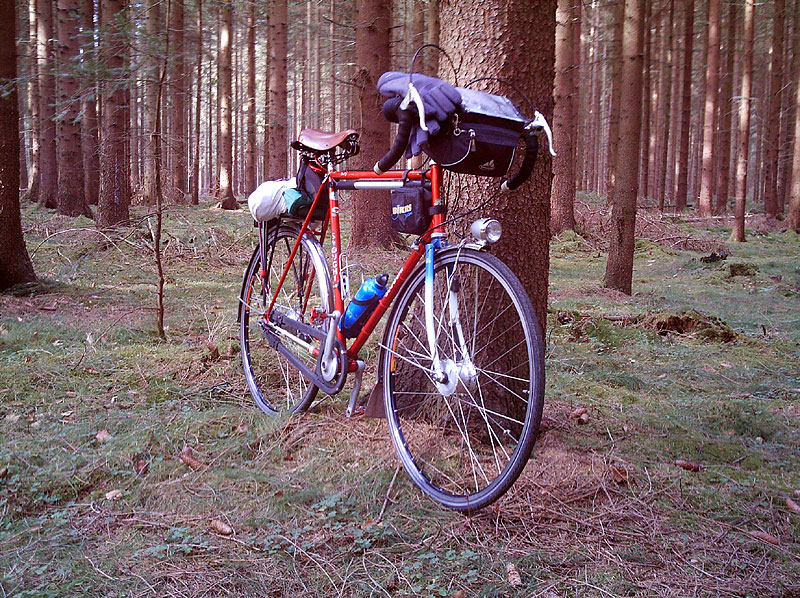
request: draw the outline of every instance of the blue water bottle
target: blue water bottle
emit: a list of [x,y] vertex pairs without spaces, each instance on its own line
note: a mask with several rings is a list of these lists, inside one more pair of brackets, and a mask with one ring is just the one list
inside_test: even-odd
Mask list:
[[344,315],[341,319],[339,325],[340,329],[346,338],[356,338],[380,300],[387,293],[388,274],[383,274],[375,278],[371,278],[364,281],[359,289],[348,305]]

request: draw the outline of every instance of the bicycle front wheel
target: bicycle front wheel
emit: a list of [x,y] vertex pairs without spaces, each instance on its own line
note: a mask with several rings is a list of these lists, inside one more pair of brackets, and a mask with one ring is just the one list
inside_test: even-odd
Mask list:
[[418,269],[399,294],[384,335],[382,371],[386,412],[392,440],[407,473],[416,485],[444,507],[460,511],[475,511],[499,499],[520,475],[532,451],[542,414],[544,387],[544,352],[541,331],[530,300],[519,280],[504,263],[490,254],[468,248],[452,248],[436,254],[433,284],[433,315],[435,351],[431,350],[425,314],[425,268]]
[[[257,246],[245,273],[239,307],[240,332],[243,366],[248,387],[257,406],[268,415],[302,412],[308,408],[320,390],[307,380],[292,363],[270,345],[264,315],[280,280],[299,232],[296,226],[283,224],[268,231],[267,264],[263,280],[260,273],[262,268],[261,252]],[[332,297],[329,274],[317,241],[306,234],[302,240],[278,295],[273,310],[287,317],[322,329],[326,317],[332,310]],[[319,345],[318,340],[305,334],[281,335],[281,342],[313,370],[317,359],[312,350]]]

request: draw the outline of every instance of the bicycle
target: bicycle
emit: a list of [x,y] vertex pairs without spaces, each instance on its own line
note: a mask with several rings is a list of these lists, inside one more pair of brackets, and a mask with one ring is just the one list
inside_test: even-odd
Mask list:
[[[544,343],[531,301],[515,274],[487,249],[501,237],[499,222],[484,218],[475,221],[471,228],[474,239],[452,244],[447,242],[446,211],[441,193],[444,168],[439,163],[415,170],[390,170],[407,146],[420,111],[424,106],[409,94],[392,149],[369,171],[337,170],[337,165],[358,154],[358,132],[351,130],[333,133],[305,129],[291,146],[300,152],[303,166],[322,181],[304,217],[282,217],[258,224],[259,241],[245,272],[239,303],[242,360],[248,387],[258,407],[267,414],[300,413],[308,409],[320,391],[333,396],[341,390],[349,373],[356,377],[345,415],[351,416],[357,406],[365,364],[358,354],[385,314],[390,312],[379,347],[378,384],[392,440],[404,468],[414,484],[442,506],[467,513],[485,507],[505,493],[521,473],[532,451],[542,414],[544,387]],[[340,327],[348,291],[348,273],[342,262],[339,191],[364,189],[422,189],[430,214],[430,225],[413,244],[409,256],[350,343]],[[520,171],[503,183],[508,189],[519,185],[530,175],[535,159],[535,143],[530,143]],[[330,236],[330,267],[322,248]],[[543,127],[529,123],[529,140]],[[276,379],[283,390],[274,393]]]

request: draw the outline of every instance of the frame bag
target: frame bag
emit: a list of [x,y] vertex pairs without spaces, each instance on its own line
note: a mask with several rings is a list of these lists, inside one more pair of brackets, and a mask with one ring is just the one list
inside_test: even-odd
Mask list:
[[528,122],[509,98],[465,88],[457,88],[462,97],[462,104],[438,134],[431,136],[425,151],[429,156],[443,167],[454,172],[482,176],[501,177],[507,174],[513,161],[516,147]]
[[392,190],[390,199],[391,205],[391,218],[393,230],[400,233],[422,235],[428,230],[431,222],[431,215],[428,209],[432,202],[432,195],[431,191],[421,186],[409,186]]

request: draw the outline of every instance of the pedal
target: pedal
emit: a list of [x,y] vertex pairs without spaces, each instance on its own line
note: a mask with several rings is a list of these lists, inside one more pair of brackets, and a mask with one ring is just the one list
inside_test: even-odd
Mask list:
[[352,417],[356,407],[361,387],[363,374],[365,367],[365,362],[361,360],[356,360],[356,368],[354,385],[345,415],[348,418]]

